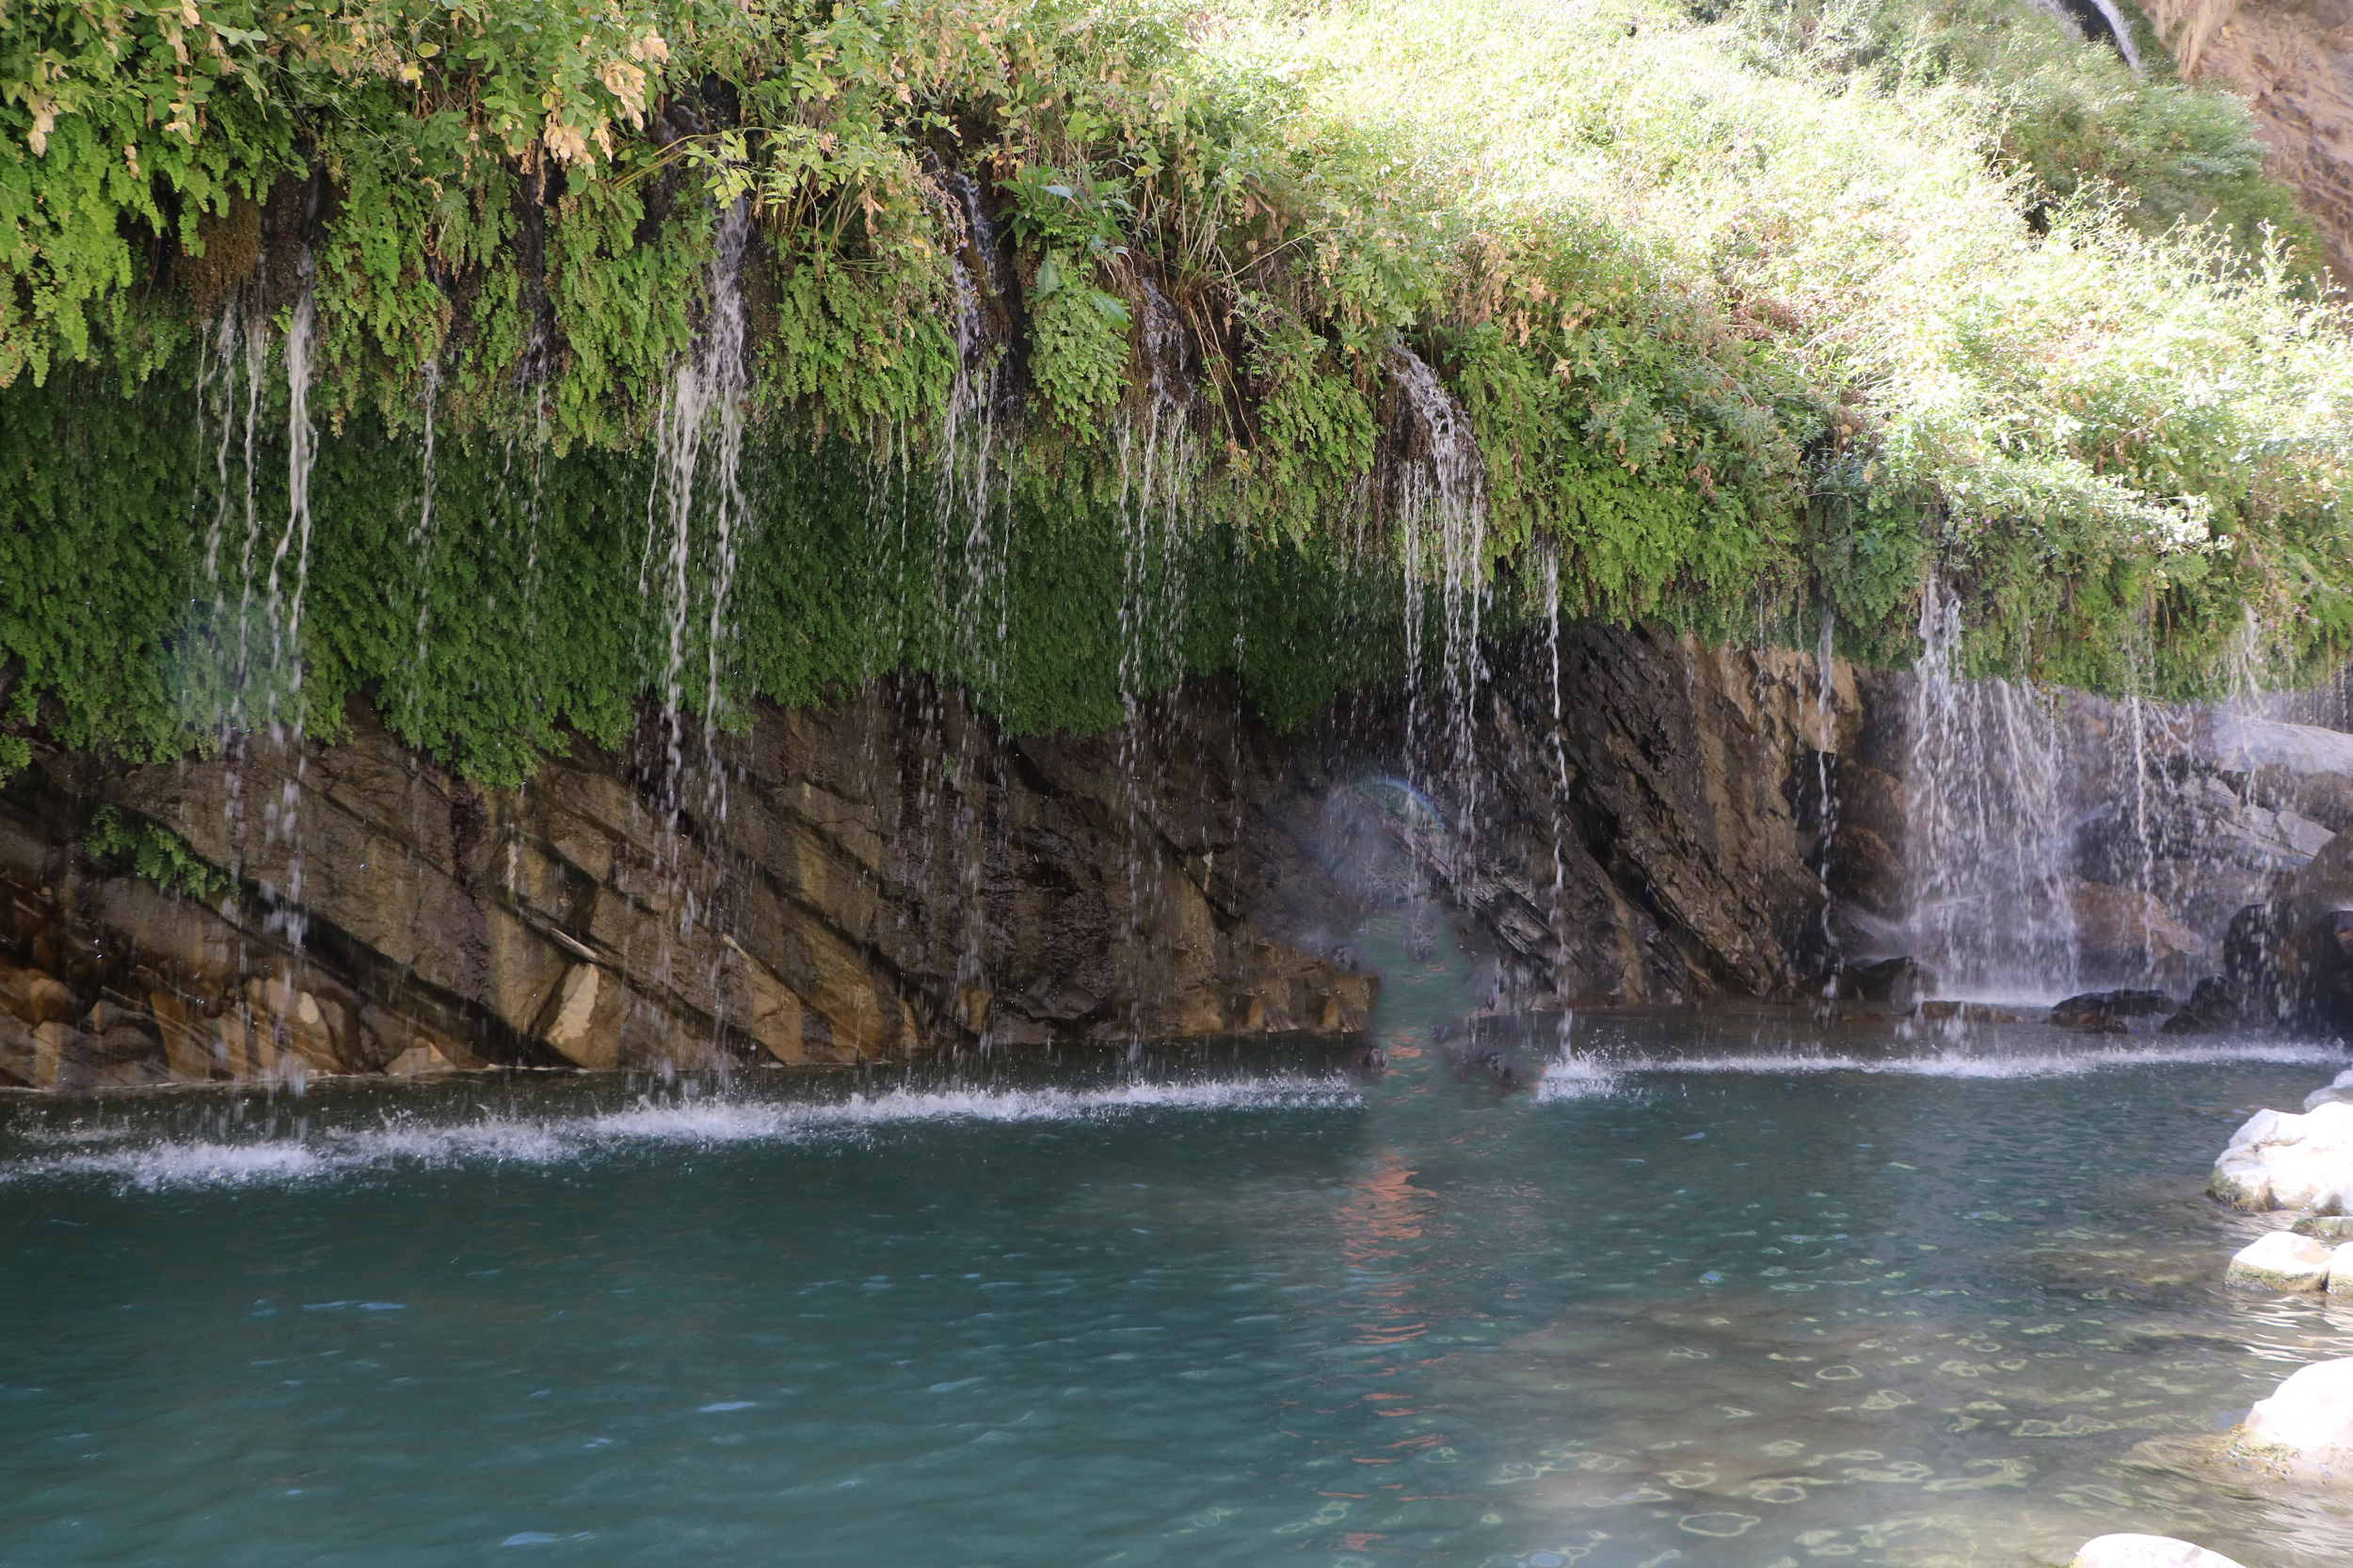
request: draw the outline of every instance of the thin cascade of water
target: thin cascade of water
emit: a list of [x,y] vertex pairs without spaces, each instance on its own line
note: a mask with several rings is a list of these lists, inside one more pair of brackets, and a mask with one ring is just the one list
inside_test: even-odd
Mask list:
[[412,648],[409,667],[408,701],[413,714],[426,688],[434,539],[433,525],[438,476],[436,442],[438,389],[440,376],[438,360],[428,360],[424,372],[421,477],[417,517],[408,536],[408,551],[415,563],[412,582],[414,605]]
[[2040,692],[2025,683],[1965,678],[1961,669],[1961,600],[1932,576],[1925,591],[1919,629],[1923,646],[1913,681],[1910,756],[1905,782],[1907,851],[1913,882],[1909,933],[1913,953],[1946,993],[2017,998],[2063,995],[2075,987],[2078,956],[2060,749],[2052,710]]
[[[1004,348],[998,303],[1006,297],[995,231],[970,178],[952,171],[940,177],[948,200],[958,366],[942,416],[934,472],[933,513],[943,528],[962,527],[961,573],[952,582],[936,584],[934,599],[951,617],[949,660],[970,686],[990,696],[1000,695],[1010,613],[1008,586],[1012,525],[1011,466],[997,462],[998,419],[1004,396]],[[987,1011],[986,807],[991,780],[981,777],[983,758],[975,755],[976,725],[959,725],[952,754],[942,744],[943,785],[953,794],[954,824],[951,838],[958,921],[954,986],[960,1018],[987,1048]]]
[[[701,798],[693,804],[702,823],[716,827],[727,813],[727,771],[715,737],[725,715],[723,680],[733,633],[731,597],[746,511],[740,472],[747,376],[742,272],[751,232],[750,213],[740,199],[718,216],[706,280],[706,316],[694,349],[676,363],[655,424],[654,474],[648,500],[648,539],[640,568],[640,592],[657,598],[662,627],[660,682],[661,808],[664,837],[675,837],[688,824],[690,790],[687,672],[696,634],[704,642],[699,761]],[[698,928],[718,929],[712,888],[689,875],[682,849],[676,862],[659,868],[673,905],[652,969],[662,984],[678,989],[677,955]],[[710,968],[695,989],[716,1000],[724,995],[718,971],[728,949],[723,940],[700,945]]]
[[1194,442],[1191,426],[1191,389],[1182,376],[1182,327],[1172,306],[1147,282],[1142,322],[1147,382],[1141,407],[1123,409],[1116,431],[1121,480],[1116,505],[1123,545],[1117,677],[1123,713],[1118,750],[1126,832],[1127,955],[1130,1048],[1142,1045],[1142,1007],[1153,955],[1145,952],[1144,930],[1161,891],[1151,809],[1165,785],[1163,755],[1148,742],[1149,724],[1142,707],[1148,695],[1182,673],[1180,646],[1185,592],[1182,552],[1185,537],[1183,504],[1195,472]]
[[1423,618],[1434,589],[1444,641],[1438,658],[1447,790],[1456,808],[1450,865],[1466,866],[1477,809],[1476,702],[1486,677],[1480,637],[1487,591],[1484,470],[1467,416],[1429,365],[1400,344],[1387,354],[1388,370],[1401,404],[1405,453],[1398,472],[1396,504],[1400,552],[1405,584],[1404,633],[1407,658],[1406,769],[1409,781],[1425,787],[1421,708],[1426,679]]
[[[187,642],[181,674],[183,712],[188,723],[210,729],[226,760],[222,777],[222,826],[232,880],[244,881],[248,858],[246,763],[253,723],[248,702],[255,679],[257,570],[263,535],[257,487],[264,390],[269,372],[269,333],[265,315],[242,299],[232,297],[214,327],[199,386],[199,423],[211,424],[213,504],[201,549],[203,625]],[[259,1038],[266,1022],[248,1000],[241,1003],[234,1023],[248,1041]],[[273,1058],[241,1064],[248,1071],[266,1072]],[[274,672],[262,671],[257,678],[273,684]],[[232,522],[241,534],[232,552]]]
[[1839,949],[1832,919],[1833,901],[1830,870],[1837,825],[1837,804],[1833,763],[1835,748],[1834,639],[1835,616],[1827,605],[1822,609],[1816,656],[1816,721],[1817,731],[1815,741],[1818,844],[1817,869],[1821,906],[1820,934],[1831,975],[1826,1000],[1836,997],[1836,956]]
[[[263,734],[279,749],[283,773],[277,800],[264,805],[264,844],[284,844],[284,887],[263,888],[270,903],[264,927],[281,937],[287,951],[260,1007],[248,1009],[245,1027],[255,1034],[266,1030],[279,1073],[299,1093],[306,1072],[305,1059],[294,1047],[298,1016],[309,999],[301,988],[307,934],[305,851],[301,806],[307,761],[301,633],[313,528],[311,486],[319,440],[309,413],[316,320],[314,298],[307,286],[289,320],[284,342],[287,408],[287,520],[272,551],[264,587],[263,614],[269,636],[269,665],[265,676]],[[305,255],[301,270],[308,277],[311,263]]]
[[[1570,788],[1564,739],[1561,656],[1560,558],[1557,546],[1548,543],[1538,555],[1545,620],[1550,699],[1548,740],[1554,774],[1550,798],[1550,843],[1552,869],[1550,927],[1558,950],[1556,990],[1564,977],[1568,946],[1569,919],[1566,907],[1566,862],[1561,847],[1565,830],[1562,811]],[[1573,1063],[1573,1010],[1563,1006],[1557,1028],[1556,1060],[1564,1065]]]

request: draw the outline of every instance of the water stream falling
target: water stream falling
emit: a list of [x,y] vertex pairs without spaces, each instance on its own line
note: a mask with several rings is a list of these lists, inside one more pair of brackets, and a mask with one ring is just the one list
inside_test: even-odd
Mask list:
[[[1837,805],[1833,763],[1837,744],[1835,725],[1835,616],[1826,605],[1821,612],[1816,660],[1817,685],[1815,720],[1817,731],[1813,740],[1817,770],[1817,849],[1816,866],[1821,899],[1820,934],[1826,954],[1834,957],[1839,947],[1832,918],[1833,903],[1830,872],[1837,827]],[[1834,996],[1835,977],[1831,981]]]
[[417,516],[407,543],[414,562],[412,586],[414,600],[413,641],[408,696],[412,711],[423,699],[428,676],[427,664],[432,593],[434,537],[433,525],[438,476],[436,442],[440,361],[428,360],[424,369],[422,403],[423,424],[420,487]]
[[2053,1000],[2076,988],[2076,936],[2070,868],[2071,832],[2062,788],[2062,757],[2052,703],[2030,684],[1965,678],[1961,668],[1961,600],[1932,577],[1924,595],[1920,625],[1923,649],[1913,676],[1905,825],[1913,883],[1909,948],[1947,995]]
[[[968,683],[994,696],[1002,691],[1004,648],[1010,632],[1011,465],[998,462],[999,416],[1005,397],[1005,328],[1001,312],[1010,281],[1000,273],[999,239],[974,182],[960,172],[941,176],[955,249],[950,267],[956,306],[957,368],[940,424],[934,471],[933,516],[948,535],[962,526],[961,571],[950,582],[935,584],[933,600],[949,613],[953,646],[945,651]],[[986,809],[993,781],[982,775],[998,760],[995,748],[978,748],[973,726],[958,725],[952,751],[943,739],[939,786],[955,804],[948,849],[959,925],[954,992],[964,1024],[987,1044],[987,911],[984,899]],[[935,573],[955,571],[945,551],[933,552]]]
[[1181,642],[1186,593],[1183,555],[1187,536],[1185,505],[1199,466],[1192,426],[1193,392],[1184,374],[1184,328],[1172,304],[1150,283],[1145,284],[1142,323],[1146,376],[1142,405],[1122,408],[1116,432],[1121,481],[1116,503],[1122,549],[1117,677],[1123,716],[1118,742],[1122,804],[1127,830],[1125,966],[1128,973],[1130,1047],[1141,1046],[1144,1036],[1143,1002],[1157,958],[1144,939],[1148,917],[1162,893],[1152,810],[1165,785],[1165,756],[1152,742],[1152,721],[1144,705],[1150,695],[1173,683],[1184,669]]
[[[648,540],[640,576],[641,592],[657,599],[662,621],[660,731],[663,758],[660,803],[665,830],[673,837],[687,826],[690,810],[705,824],[723,824],[727,813],[727,769],[716,739],[725,715],[723,680],[734,633],[731,596],[747,509],[741,481],[744,405],[748,385],[742,271],[751,230],[749,211],[740,200],[719,216],[706,281],[707,314],[694,349],[676,364],[655,428],[655,474],[648,498]],[[686,979],[672,971],[676,955],[692,931],[716,922],[705,879],[690,874],[684,851],[661,872],[672,907],[654,970],[665,984],[679,988]],[[697,632],[704,642],[698,767],[690,767],[687,745],[687,672]],[[694,977],[694,990],[716,999],[724,994],[716,972]],[[690,776],[700,774],[700,799],[690,800]]]
[[[1484,468],[1466,415],[1429,365],[1401,344],[1392,347],[1385,361],[1400,402],[1406,450],[1397,478],[1397,522],[1406,597],[1404,622],[1408,684],[1405,744],[1407,778],[1420,788],[1437,784],[1455,808],[1453,863],[1465,864],[1478,806],[1476,702],[1486,675],[1480,640],[1487,591]],[[1437,670],[1443,700],[1439,744],[1444,779],[1428,776],[1422,705],[1427,676],[1424,623],[1428,597],[1434,588],[1442,630]]]
[[[1547,738],[1552,765],[1549,843],[1552,873],[1549,918],[1551,935],[1563,962],[1569,946],[1570,918],[1566,906],[1566,864],[1562,850],[1566,831],[1562,812],[1570,788],[1563,723],[1561,657],[1561,616],[1560,558],[1558,545],[1548,541],[1538,557],[1545,613],[1549,687],[1549,725]],[[1565,1068],[1572,1064],[1573,1010],[1563,1007],[1558,1022],[1555,1055],[1557,1064]]]

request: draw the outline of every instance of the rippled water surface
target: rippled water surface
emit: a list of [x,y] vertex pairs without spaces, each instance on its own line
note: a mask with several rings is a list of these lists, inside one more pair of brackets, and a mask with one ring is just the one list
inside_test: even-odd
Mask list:
[[2299,1363],[2353,1352],[2353,1324],[2316,1302],[2224,1292],[2220,1264],[2256,1227],[2199,1196],[2210,1158],[2248,1109],[2299,1101],[2336,1058],[2271,1045],[2171,1051],[2083,1045],[2026,1029],[1952,1040],[1720,1016],[1578,1023],[1581,1047],[1615,1063],[1513,1092],[1449,1071],[1427,1030],[1459,1001],[1459,973],[1435,961],[1384,1003],[1390,1072],[1360,1081],[1338,1055],[1228,1049],[1029,1064],[949,1084],[750,1080],[719,1096],[641,1097],[619,1084],[556,1080],[0,1106],[0,1561],[52,1563],[434,1564],[502,1560],[607,1564],[1491,1564],[1761,1568],[1822,1562],[1998,1565],[2062,1561],[2087,1535],[2128,1528],[2183,1534],[2273,1568],[2353,1561],[2353,1507],[2297,1497],[2210,1464],[2204,1445]]

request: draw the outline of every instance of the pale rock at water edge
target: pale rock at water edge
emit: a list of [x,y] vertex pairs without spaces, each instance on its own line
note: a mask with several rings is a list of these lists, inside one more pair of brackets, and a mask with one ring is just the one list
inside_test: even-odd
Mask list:
[[404,1079],[440,1076],[460,1070],[432,1042],[420,1038],[386,1064],[383,1071],[386,1077]]
[[2303,1208],[2324,1213],[2345,1213],[2353,1204],[2353,1104],[2330,1103],[2300,1115],[2267,1110],[2259,1112],[2239,1128],[2217,1161],[2208,1185],[2209,1192],[2245,1209]]
[[2084,1545],[2073,1560],[2070,1568],[2242,1568],[2236,1561],[2197,1545],[2171,1538],[2139,1534],[2112,1534],[2094,1539]]
[[2353,1295],[2353,1241],[2336,1242],[2331,1252],[2327,1289],[2333,1295],[2341,1296]]
[[2298,1478],[2333,1483],[2353,1483],[2353,1359],[2341,1359],[2307,1366],[2290,1376],[2271,1397],[2253,1405],[2240,1431],[2237,1446],[2240,1454]]
[[2233,1256],[2226,1272],[2226,1284],[2287,1291],[2317,1291],[2325,1289],[2330,1277],[2332,1248],[2317,1240],[2281,1230],[2265,1235]]
[[2328,1085],[2310,1094],[2303,1103],[2303,1110],[2309,1112],[2329,1103],[2353,1103],[2353,1068],[2341,1073]]

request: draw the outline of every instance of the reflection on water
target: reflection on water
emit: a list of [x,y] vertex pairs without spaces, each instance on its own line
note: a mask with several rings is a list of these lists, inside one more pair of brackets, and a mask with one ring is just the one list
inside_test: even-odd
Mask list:
[[[2199,1195],[2208,1160],[2249,1108],[2301,1098],[2335,1054],[2267,1045],[2073,1041],[2025,1025],[1902,1038],[1884,1019],[1826,1024],[1769,1013],[1579,1017],[1561,1066],[1555,1023],[1456,1032],[1471,976],[1445,941],[1407,952],[1403,920],[1366,937],[1393,978],[1379,1024],[1389,1071],[1351,1079],[1344,1054],[1253,1047],[968,1065],[961,1077],[818,1083],[760,1076],[718,1092],[646,1099],[620,1082],[557,1080],[7,1105],[0,1123],[0,1560],[11,1564],[468,1562],[502,1549],[569,1563],[1561,1565],[1694,1568],[2044,1563],[2110,1528],[2178,1533],[2275,1568],[2353,1560],[2353,1508],[2214,1468],[2208,1442],[2297,1364],[2353,1351],[2353,1326],[2318,1301],[2222,1291],[2221,1260],[2258,1226]],[[1534,1064],[1526,1074],[1452,1048],[1468,1037]]]

